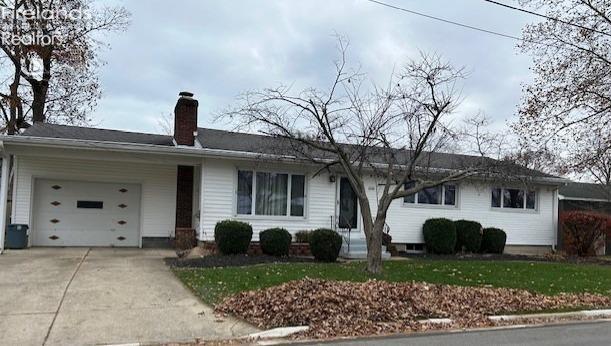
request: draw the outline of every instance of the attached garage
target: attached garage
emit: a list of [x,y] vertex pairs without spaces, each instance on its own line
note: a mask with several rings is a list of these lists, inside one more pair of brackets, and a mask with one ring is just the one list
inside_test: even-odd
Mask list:
[[34,198],[32,218],[32,246],[97,246],[138,247],[140,243],[140,220],[141,188],[139,184],[130,184],[41,179],[36,179],[34,183]]

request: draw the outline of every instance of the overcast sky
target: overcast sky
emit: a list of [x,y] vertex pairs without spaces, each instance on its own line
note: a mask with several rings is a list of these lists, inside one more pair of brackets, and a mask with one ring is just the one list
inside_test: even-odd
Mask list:
[[[93,117],[96,126],[119,129],[149,132],[161,132],[157,120],[163,115],[172,112],[179,90],[193,91],[200,102],[198,125],[208,127],[223,127],[212,122],[213,115],[232,103],[241,92],[251,89],[291,84],[324,88],[330,84],[333,71],[333,61],[337,56],[335,32],[350,40],[349,60],[374,80],[382,82],[387,80],[394,67],[400,67],[407,59],[417,57],[419,51],[439,53],[456,66],[465,66],[471,74],[462,87],[464,100],[459,112],[464,116],[481,110],[494,119],[497,128],[515,117],[522,83],[530,81],[530,58],[517,50],[515,41],[434,21],[377,5],[364,0],[283,1],[261,0],[256,1],[184,0],[169,2],[165,0],[116,0],[132,13],[132,24],[126,32],[109,36],[106,40],[112,48],[102,53],[105,64],[101,72],[103,96]],[[384,0],[388,3],[480,27],[518,36],[523,26],[536,18],[477,0]]]

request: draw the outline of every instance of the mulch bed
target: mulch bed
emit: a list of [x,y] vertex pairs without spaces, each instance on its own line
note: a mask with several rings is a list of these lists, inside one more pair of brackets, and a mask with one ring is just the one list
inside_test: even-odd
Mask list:
[[265,255],[224,255],[217,254],[196,258],[165,258],[164,261],[169,266],[179,268],[202,268],[225,267],[234,267],[245,266],[269,263],[290,263],[311,262],[315,262],[314,258],[302,257],[277,257]]
[[597,257],[567,257],[550,255],[546,256],[523,255],[501,254],[464,254],[444,255],[430,254],[426,253],[420,254],[413,254],[399,253],[397,257],[432,260],[470,260],[493,261],[526,261],[549,262],[565,263],[586,264],[611,265],[611,260]]
[[[491,315],[562,309],[601,308],[611,307],[611,297],[592,294],[564,294],[549,296],[516,289],[477,287],[467,287],[421,283],[390,283],[376,280],[360,283],[304,279],[257,291],[243,292],[228,298],[215,308],[218,313],[235,315],[262,328],[309,325],[311,329],[295,337],[302,338],[329,338],[343,336],[357,336],[389,334],[445,328],[470,328],[497,325],[486,318]],[[452,318],[453,323],[443,325],[423,324],[418,321],[427,318]]]

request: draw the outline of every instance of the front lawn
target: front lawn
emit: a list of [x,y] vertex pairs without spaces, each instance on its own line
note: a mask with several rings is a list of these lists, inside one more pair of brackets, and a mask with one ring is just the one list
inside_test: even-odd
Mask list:
[[216,305],[226,297],[243,291],[260,289],[307,277],[334,280],[362,282],[372,278],[394,282],[419,281],[432,283],[471,286],[489,285],[495,287],[519,288],[545,294],[572,293],[595,293],[611,295],[611,266],[558,263],[503,261],[442,261],[414,260],[410,261],[388,261],[384,263],[384,273],[378,277],[368,276],[364,270],[365,262],[354,262],[342,264],[312,263],[290,263],[266,264],[244,267],[209,268],[193,269],[173,269],[176,275],[205,302]]

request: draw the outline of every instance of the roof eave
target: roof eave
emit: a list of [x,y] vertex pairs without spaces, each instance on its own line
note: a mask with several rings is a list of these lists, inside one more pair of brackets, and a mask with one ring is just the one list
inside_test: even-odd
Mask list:
[[598,202],[611,203],[611,199],[598,198],[580,197],[567,196],[565,195],[559,194],[559,199],[562,200],[578,201],[591,202]]
[[141,153],[174,155],[196,157],[216,157],[239,158],[259,158],[264,157],[287,160],[296,160],[295,156],[264,154],[217,149],[203,148],[199,146],[166,146],[150,144],[132,143],[101,141],[73,139],[24,136],[10,136],[2,135],[0,138],[0,149],[6,144],[34,147],[63,148],[110,151],[119,152]]

